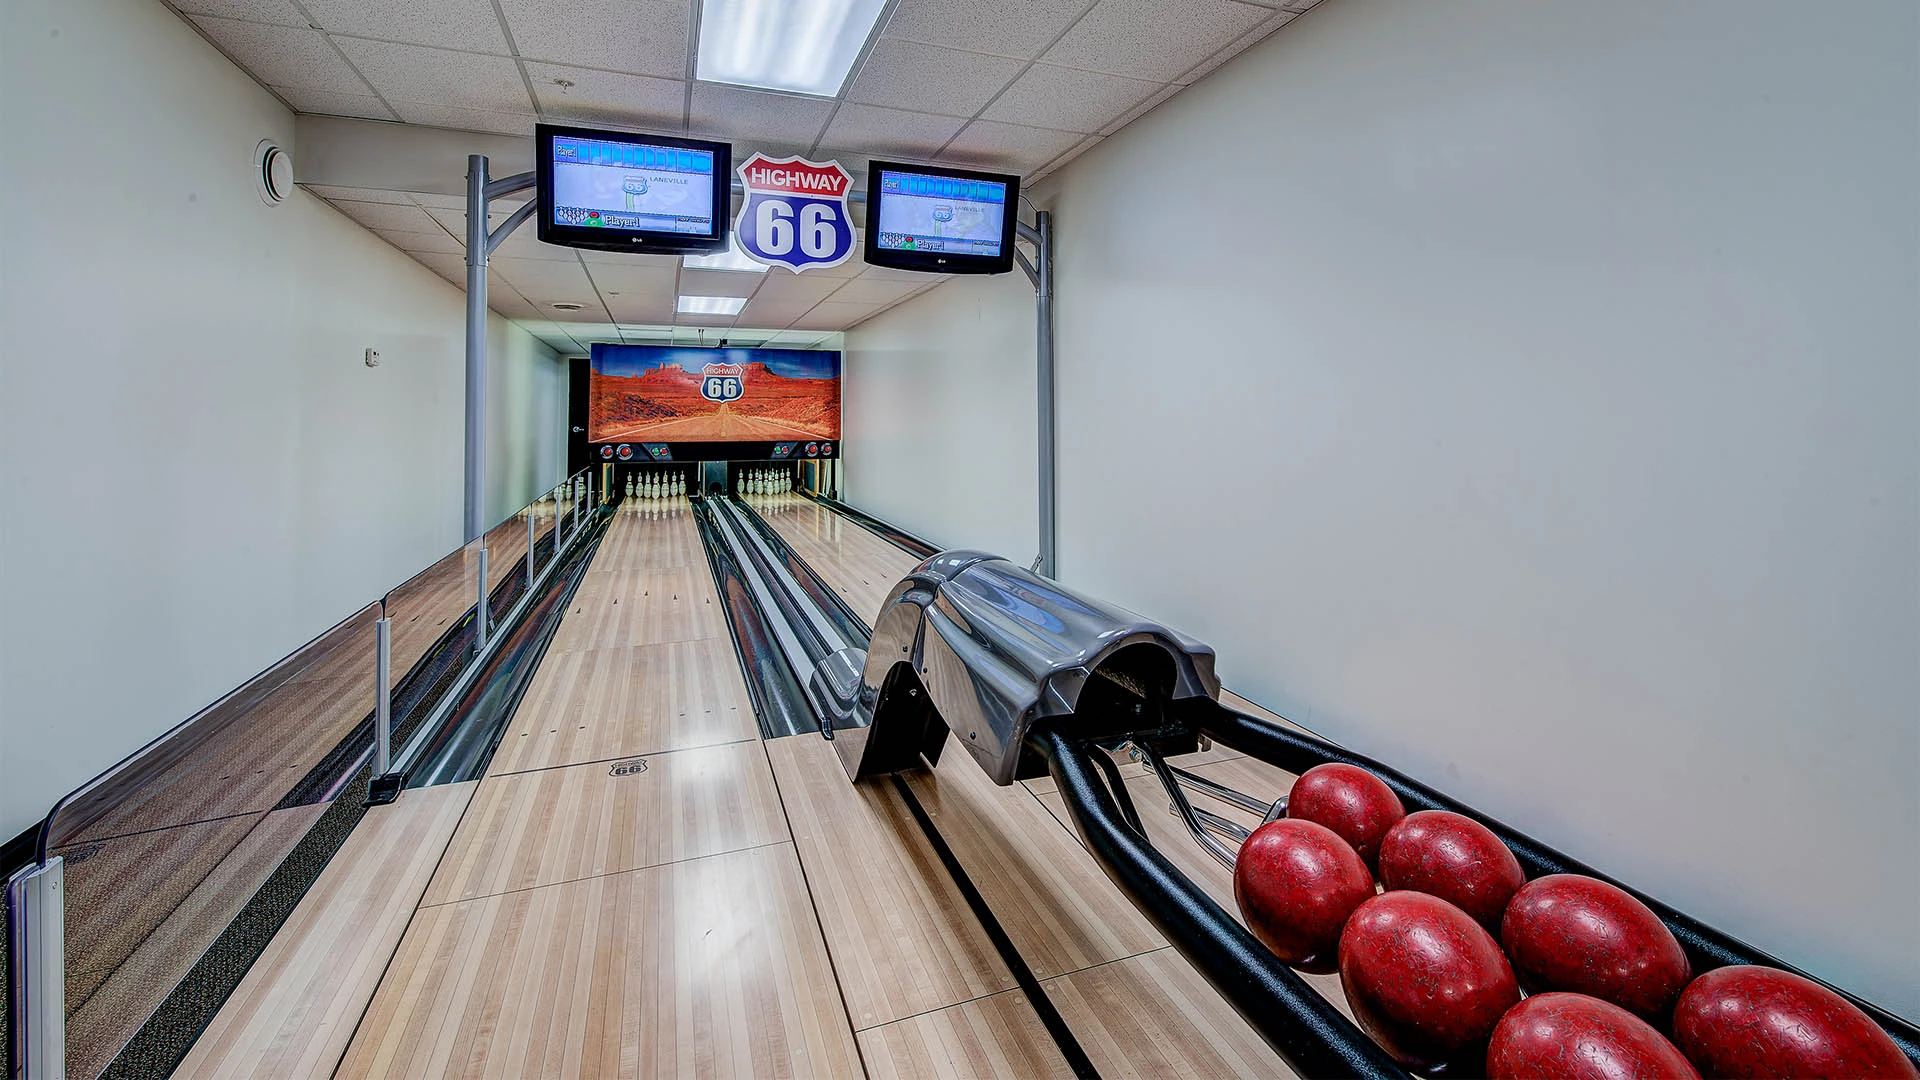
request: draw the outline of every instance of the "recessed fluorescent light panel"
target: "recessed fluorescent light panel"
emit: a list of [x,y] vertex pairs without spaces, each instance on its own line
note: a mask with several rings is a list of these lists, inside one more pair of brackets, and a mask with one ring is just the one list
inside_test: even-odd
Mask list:
[[885,6],[887,0],[705,0],[702,9],[696,77],[701,80],[818,96],[837,96]]
[[738,246],[737,237],[732,237],[727,251],[704,255],[683,255],[683,265],[688,268],[743,272],[763,273],[768,269],[767,265],[756,261],[745,255]]
[[747,298],[739,297],[711,296],[689,296],[683,295],[678,297],[677,312],[688,314],[717,315],[737,315],[745,306]]

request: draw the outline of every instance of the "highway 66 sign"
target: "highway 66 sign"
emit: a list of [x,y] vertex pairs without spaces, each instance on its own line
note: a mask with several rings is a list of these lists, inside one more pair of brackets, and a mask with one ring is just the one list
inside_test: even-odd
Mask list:
[[737,169],[746,195],[736,229],[741,249],[757,261],[798,271],[841,264],[853,255],[853,232],[848,204],[852,176],[836,161],[817,163],[798,157],[771,159],[757,152]]

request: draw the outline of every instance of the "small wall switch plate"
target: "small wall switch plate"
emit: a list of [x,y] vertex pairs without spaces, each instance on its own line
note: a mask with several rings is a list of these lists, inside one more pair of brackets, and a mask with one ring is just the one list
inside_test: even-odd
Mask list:
[[371,368],[380,366],[381,361],[381,357],[379,352],[375,349],[369,347],[365,351],[365,365]]

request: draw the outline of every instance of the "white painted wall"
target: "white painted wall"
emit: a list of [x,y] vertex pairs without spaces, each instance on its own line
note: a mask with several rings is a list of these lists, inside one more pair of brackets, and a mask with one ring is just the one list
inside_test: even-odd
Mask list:
[[[0,9],[0,181],[9,208],[0,227],[0,563],[9,569],[0,616],[0,838],[29,827],[58,797],[460,543],[463,301],[457,290],[304,191],[272,209],[254,195],[250,155],[261,137],[292,145],[292,116],[155,0],[12,0]],[[565,368],[530,334],[494,320],[491,509],[497,518],[563,474]],[[382,351],[379,369],[363,365],[367,345]]]
[[844,494],[848,501],[938,545],[991,548],[1026,564],[1037,551],[1035,325],[1032,288],[1017,274],[987,278],[955,278],[916,303],[880,314],[847,335],[843,363]]
[[[1061,565],[1065,580],[1196,633],[1218,647],[1227,683],[1348,745],[1379,756],[1739,936],[1909,1016],[1920,1011],[1920,521],[1920,124],[1920,9],[1899,0],[1862,0],[1813,12],[1784,1],[1604,4],[1334,0],[1104,143],[1041,187],[1059,220]],[[1027,412],[1022,380],[984,381],[953,398],[895,392],[877,455],[868,411],[848,411],[853,498],[905,522],[960,522],[940,485],[919,487],[871,459],[912,459],[933,474],[971,460],[1017,485],[1031,469],[1017,454],[977,457],[945,427],[945,410]],[[974,304],[963,286],[949,285],[850,335],[849,400],[864,394],[875,339],[943,342],[894,363],[951,369],[982,351],[979,343],[930,333]],[[1193,215],[1136,212],[1168,178]],[[939,539],[1029,551],[1030,543],[953,529]],[[1005,290],[1006,321],[1031,309],[1018,282]],[[1114,452],[1149,440],[1167,449],[1118,462]],[[891,372],[904,385],[947,376]]]

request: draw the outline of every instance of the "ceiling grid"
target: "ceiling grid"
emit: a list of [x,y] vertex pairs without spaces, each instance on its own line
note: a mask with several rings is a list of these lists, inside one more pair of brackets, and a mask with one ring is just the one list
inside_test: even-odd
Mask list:
[[[165,0],[210,42],[295,111],[528,137],[536,122],[574,123],[733,141],[738,151],[840,158],[857,175],[870,157],[1018,173],[1031,186],[1317,4],[1321,0],[890,0],[835,97],[813,97],[696,81],[701,0],[210,0]],[[542,245],[524,228],[494,252],[490,305],[570,352],[593,339],[711,328],[744,339],[789,330],[813,337],[850,327],[941,282],[940,276],[904,277],[854,261],[829,271],[748,273],[685,269],[678,258],[574,251]],[[464,205],[444,195],[315,187],[309,190],[463,289]],[[673,297],[694,289],[747,301],[738,317],[678,315]],[[502,200],[490,215],[496,225],[513,207]]]

